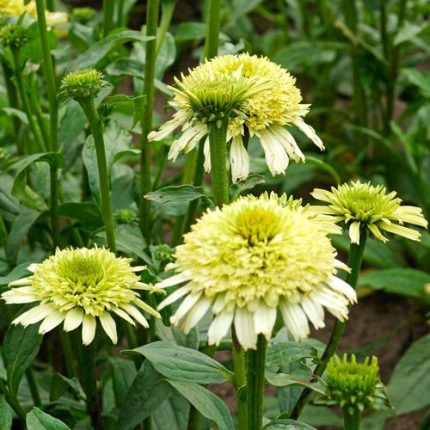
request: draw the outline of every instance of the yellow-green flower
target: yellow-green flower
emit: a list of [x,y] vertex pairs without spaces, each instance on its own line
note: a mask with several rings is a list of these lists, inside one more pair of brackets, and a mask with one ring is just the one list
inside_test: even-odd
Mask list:
[[327,202],[328,206],[313,206],[314,210],[333,217],[336,222],[342,222],[349,227],[349,236],[352,243],[358,244],[360,240],[360,228],[366,228],[373,234],[375,238],[384,242],[388,240],[382,233],[382,231],[399,235],[412,240],[419,240],[420,236],[419,232],[402,224],[410,224],[426,228],[428,224],[422,213],[421,208],[411,206],[401,205],[402,200],[396,197],[396,192],[387,193],[386,189],[383,185],[374,186],[369,183],[362,183],[358,181],[331,188],[331,191],[316,188],[311,194],[315,199]]
[[[0,0],[0,14],[8,16],[18,17],[27,12],[32,17],[37,19],[37,15],[36,2],[33,0],[26,4],[25,4],[24,0]],[[46,16],[47,24],[52,27],[56,27],[64,24],[68,22],[68,15],[63,12],[51,12],[47,11]]]
[[380,380],[379,373],[379,369],[377,357],[366,357],[362,363],[357,362],[355,355],[349,356],[345,353],[341,359],[337,356],[333,357],[328,364],[325,376],[326,390],[326,395],[330,403],[338,405],[347,413],[352,415],[356,411],[362,412],[366,409],[371,408],[377,408],[387,401],[383,386]]
[[356,301],[356,292],[336,275],[338,269],[348,269],[345,265],[336,259],[336,253],[326,234],[336,229],[335,225],[319,218],[293,200],[267,194],[258,198],[251,196],[243,197],[221,209],[206,212],[184,238],[184,244],[176,247],[175,262],[169,267],[175,269],[176,274],[158,284],[158,288],[165,288],[183,283],[186,283],[167,297],[160,305],[160,309],[185,297],[170,321],[186,333],[195,326],[210,309],[214,316],[208,332],[209,344],[219,344],[233,324],[238,340],[245,349],[255,348],[258,334],[263,333],[267,339],[271,337],[277,315],[278,309],[290,333],[296,339],[306,338],[310,332],[308,320],[317,328],[324,327],[324,308],[342,321],[348,316],[348,304]]
[[[302,104],[301,92],[295,85],[295,79],[284,69],[266,58],[248,54],[216,56],[194,69],[187,75],[176,81],[178,87],[172,88],[175,97],[170,103],[177,111],[171,120],[164,124],[158,132],[154,132],[149,135],[149,140],[162,140],[177,128],[182,127],[182,136],[173,142],[170,157],[175,159],[181,151],[187,152],[194,148],[200,140],[208,134],[209,119],[216,120],[229,117],[228,138],[231,142],[230,157],[231,172],[233,181],[246,178],[249,173],[249,157],[242,140],[246,133],[258,137],[264,150],[267,164],[272,175],[284,173],[291,157],[297,162],[304,161],[304,156],[286,126],[296,126],[310,138],[321,149],[325,148],[312,127],[306,124],[303,120],[309,109],[309,105]],[[205,170],[210,171],[209,142],[206,138],[205,147]],[[234,105],[233,109],[226,109],[226,105]],[[223,101],[215,106],[214,100]]]
[[82,325],[82,341],[86,346],[93,341],[96,330],[97,318],[113,343],[117,342],[116,324],[111,314],[115,314],[134,325],[134,320],[148,328],[148,323],[141,311],[144,311],[156,317],[160,317],[157,312],[140,299],[138,290],[147,290],[154,291],[154,288],[142,283],[136,273],[144,268],[130,266],[131,259],[117,257],[107,249],[99,248],[90,249],[89,248],[59,250],[40,264],[33,264],[27,269],[34,274],[30,276],[11,283],[12,289],[2,294],[2,298],[9,304],[39,302],[36,306],[17,317],[12,323],[25,326],[42,321],[39,330],[41,334],[48,332],[64,322],[64,331],[71,331]]

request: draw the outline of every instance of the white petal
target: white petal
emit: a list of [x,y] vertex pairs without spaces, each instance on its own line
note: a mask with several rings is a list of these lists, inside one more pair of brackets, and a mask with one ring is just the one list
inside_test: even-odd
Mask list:
[[311,322],[314,326],[316,330],[317,329],[325,327],[324,316],[324,308],[317,302],[312,299],[312,297],[308,297],[301,300],[301,306],[305,313],[307,317]]
[[112,311],[120,317],[127,321],[128,322],[132,325],[135,326],[135,323],[125,311],[119,308],[112,308]]
[[33,273],[34,273],[39,265],[38,263],[34,263],[30,264],[27,268],[27,270]]
[[321,150],[325,149],[322,141],[317,135],[314,129],[303,121],[300,117],[294,123],[317,147]]
[[147,267],[146,265],[142,265],[140,266],[135,266],[131,267],[131,269],[133,272],[137,272],[144,271]]
[[352,244],[359,244],[360,240],[360,222],[352,222],[349,228],[349,236]]
[[128,305],[123,305],[122,308],[124,310],[131,316],[139,323],[143,326],[147,328],[149,327],[148,321],[146,319],[141,313],[138,309],[131,305],[127,304]]
[[272,308],[261,302],[258,305],[256,310],[254,314],[254,324],[255,330],[257,334],[264,334],[267,340],[271,338],[273,328],[276,321],[277,312],[277,308]]
[[144,311],[157,318],[159,318],[161,317],[159,313],[150,306],[140,299],[137,298],[132,302]]
[[54,310],[54,312],[48,315],[43,321],[39,328],[39,334],[44,334],[50,331],[56,327],[64,321],[64,317],[65,317],[64,313],[56,312]]
[[72,331],[73,330],[80,326],[83,320],[84,313],[82,309],[77,307],[75,307],[68,311],[65,317],[64,321],[64,325],[63,327],[66,332]]
[[303,162],[306,158],[298,146],[294,138],[289,131],[287,131],[284,127],[280,126],[271,126],[272,133],[276,135],[281,143],[284,147],[288,155],[292,158],[297,162]]
[[283,303],[279,305],[285,323],[288,330],[296,341],[308,337],[310,332],[308,321],[306,315],[299,305],[290,303],[290,304]]
[[31,281],[30,277],[26,277],[9,283],[9,287],[14,287],[29,286],[31,285]]
[[233,137],[230,150],[230,158],[231,174],[233,183],[237,182],[238,180],[242,180],[247,178],[249,174],[249,157],[248,153],[243,144],[241,135]]
[[179,274],[174,275],[161,281],[154,286],[157,288],[166,288],[174,286],[187,281],[189,280],[187,276],[186,277],[183,273],[179,273]]
[[181,151],[185,150],[185,148],[189,149],[194,147],[207,132],[200,127],[193,126],[186,129],[180,137],[172,143],[168,156],[169,159],[175,160],[178,156]]
[[84,345],[89,345],[94,339],[96,331],[96,321],[94,317],[86,314],[83,318],[82,329],[82,341]]
[[104,312],[103,314],[99,316],[100,321],[102,326],[104,330],[111,340],[113,344],[116,344],[118,340],[117,333],[116,324],[114,320],[111,315],[107,312]]
[[191,294],[187,295],[175,313],[171,318],[171,323],[175,325],[179,323],[180,321],[189,311],[199,299],[201,297],[201,293],[197,293],[199,294]]
[[235,330],[238,340],[240,344],[245,350],[250,349],[255,349],[257,344],[257,334],[254,327],[253,315],[244,308],[236,308],[234,320],[234,324]]
[[211,170],[211,164],[210,151],[210,147],[209,138],[207,138],[204,143],[204,168],[205,172],[209,173]]
[[214,344],[218,346],[221,341],[226,335],[232,324],[234,315],[234,311],[226,311],[224,312],[220,312],[213,320],[209,328],[208,333],[208,342],[211,346]]
[[153,131],[148,134],[148,141],[159,141],[165,138],[171,134],[175,129],[183,124],[183,121],[174,116],[170,121],[168,121],[162,125],[158,131]]
[[39,300],[31,293],[33,292],[32,287],[25,286],[27,287],[15,288],[5,292],[0,297],[8,304],[18,304],[29,303]]
[[288,166],[289,160],[288,156],[282,144],[271,135],[269,128],[260,133],[260,141],[264,151],[267,165],[272,175],[273,176],[284,173]]
[[24,326],[31,325],[29,324],[34,324],[44,319],[49,313],[54,312],[54,309],[48,305],[40,304],[25,312],[16,318],[13,322],[13,324],[20,324]]
[[357,301],[357,295],[355,290],[346,282],[339,278],[335,276],[331,278],[330,286],[336,291],[346,296],[351,303],[356,303]]
[[410,228],[398,225],[385,223],[380,223],[380,228],[397,235],[416,241],[420,239],[421,234],[417,231]]
[[196,326],[199,322],[204,316],[209,309],[212,302],[212,300],[203,297],[195,304],[178,326],[186,335],[194,326]]
[[173,303],[182,297],[189,292],[189,287],[188,289],[187,285],[176,290],[172,293],[166,298],[158,305],[158,310],[160,310]]
[[339,260],[335,259],[334,264],[336,268],[343,270],[347,272],[349,272],[352,270],[346,264]]

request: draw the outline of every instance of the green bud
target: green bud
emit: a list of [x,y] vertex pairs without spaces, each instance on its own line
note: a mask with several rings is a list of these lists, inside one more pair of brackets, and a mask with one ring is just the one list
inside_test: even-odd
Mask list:
[[17,24],[9,24],[0,29],[0,40],[2,45],[11,49],[20,49],[28,42],[30,38],[26,29],[21,26]]
[[76,100],[95,97],[103,86],[102,73],[94,69],[87,69],[69,73],[69,74],[64,77],[61,87],[62,91],[69,97]]
[[135,212],[129,209],[120,209],[115,215],[115,217],[118,223],[123,224],[131,224],[134,222],[138,220],[138,219]]
[[151,245],[150,250],[151,256],[153,260],[159,267],[163,267],[174,260],[174,249],[166,244],[161,244],[157,245]]
[[90,21],[95,17],[97,13],[95,9],[88,7],[80,7],[78,8],[74,8],[72,14],[72,18],[73,20],[84,24]]

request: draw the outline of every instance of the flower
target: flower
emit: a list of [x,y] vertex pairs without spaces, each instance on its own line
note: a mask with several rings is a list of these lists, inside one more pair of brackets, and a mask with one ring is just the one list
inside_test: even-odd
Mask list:
[[[0,14],[7,16],[11,16],[18,17],[25,13],[27,13],[34,18],[37,18],[36,2],[33,0],[26,4],[25,4],[24,0],[0,0]],[[63,12],[52,12],[46,11],[46,18],[48,26],[55,27],[59,26],[68,22],[68,15]]]
[[85,69],[68,73],[63,79],[61,87],[62,91],[69,97],[78,101],[83,99],[96,97],[96,96],[104,84],[102,73],[94,69]]
[[[264,57],[246,54],[215,57],[190,71],[188,75],[181,77],[181,81],[176,80],[177,87],[171,88],[175,97],[170,103],[177,111],[171,120],[164,124],[159,131],[150,133],[149,140],[160,140],[166,137],[178,127],[182,127],[182,135],[172,143],[169,158],[175,159],[181,151],[186,153],[195,147],[200,140],[208,134],[207,112],[212,113],[218,107],[218,114],[223,113],[225,105],[215,106],[214,100],[219,100],[222,96],[224,104],[235,104],[227,116],[229,121],[228,138],[231,142],[230,157],[232,180],[246,179],[249,173],[249,157],[243,141],[245,135],[258,137],[264,150],[267,164],[272,175],[284,173],[291,157],[297,162],[304,161],[304,156],[286,126],[294,125],[307,135],[320,149],[324,149],[322,142],[313,129],[303,121],[303,117],[309,112],[309,105],[303,104],[300,91],[295,85],[295,78],[290,75],[288,71]],[[209,142],[206,138],[205,145],[205,170],[210,171]]]
[[360,228],[368,228],[376,239],[386,242],[388,239],[382,234],[381,230],[402,236],[412,240],[419,240],[420,232],[402,225],[406,223],[426,228],[428,224],[422,213],[421,208],[411,206],[401,205],[402,200],[396,197],[396,192],[387,193],[386,189],[383,185],[374,186],[369,183],[362,183],[358,181],[331,188],[331,192],[323,189],[315,189],[311,194],[315,199],[330,203],[326,206],[314,206],[313,209],[327,215],[332,216],[334,221],[343,222],[349,226],[349,236],[352,243],[359,244],[360,238]]
[[8,24],[0,29],[0,41],[3,46],[9,48],[13,50],[18,50],[24,46],[29,40],[29,35],[27,30],[20,25],[16,24]]
[[31,264],[28,269],[33,275],[13,282],[9,285],[12,289],[2,294],[2,298],[9,304],[39,302],[36,306],[18,316],[12,323],[26,326],[42,321],[38,333],[45,334],[64,322],[64,331],[71,331],[82,325],[82,343],[88,345],[94,340],[97,318],[113,343],[117,342],[116,324],[111,314],[115,314],[134,325],[134,320],[148,328],[148,323],[140,309],[156,317],[160,317],[157,312],[140,299],[139,290],[155,291],[154,287],[141,283],[136,273],[144,267],[130,267],[130,259],[117,257],[107,249],[101,248],[89,249],[88,248],[57,250],[55,254],[39,264]]
[[170,322],[186,333],[211,309],[213,317],[208,333],[208,344],[219,344],[233,324],[238,340],[245,350],[255,348],[258,334],[262,334],[269,340],[274,327],[278,308],[288,330],[296,340],[307,337],[310,331],[308,320],[317,328],[324,327],[324,307],[341,321],[348,317],[348,304],[356,301],[356,293],[348,284],[336,277],[337,269],[349,269],[335,258],[336,254],[327,236],[329,230],[327,221],[323,222],[293,200],[266,194],[258,198],[252,196],[242,197],[233,203],[205,213],[184,238],[184,243],[176,248],[175,262],[170,265],[177,273],[157,284],[158,289],[185,283],[160,303],[159,310],[185,296]]
[[338,405],[346,412],[353,415],[355,411],[363,412],[365,408],[371,408],[376,409],[380,406],[388,401],[382,384],[379,375],[379,369],[377,357],[366,357],[363,363],[358,363],[356,359],[355,355],[344,354],[341,360],[338,356],[332,357],[327,365],[325,382],[326,384],[326,397],[331,405]]

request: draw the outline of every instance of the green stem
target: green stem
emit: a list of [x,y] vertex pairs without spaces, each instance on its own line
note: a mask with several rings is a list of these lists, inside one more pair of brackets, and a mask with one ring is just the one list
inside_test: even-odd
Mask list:
[[205,58],[210,59],[218,54],[219,40],[220,27],[221,5],[221,0],[210,0],[209,4],[208,21],[206,37],[205,44]]
[[37,123],[34,119],[28,95],[25,89],[24,83],[22,77],[20,66],[20,61],[19,50],[15,49],[11,49],[13,58],[15,76],[19,94],[21,99],[22,106],[25,113],[31,130],[35,139],[37,147],[37,151],[46,152],[45,144],[43,140],[42,135]]
[[26,376],[29,387],[34,404],[34,406],[38,407],[42,404],[39,392],[36,381],[35,379],[34,374],[31,368],[30,368],[26,370]]
[[[15,109],[19,109],[19,101],[17,91],[15,86],[13,83],[13,71],[9,65],[6,61],[2,61],[2,67],[4,79],[7,91],[9,106]],[[15,135],[17,139],[18,147],[19,154],[23,154],[23,149],[21,143],[19,138],[18,140],[19,124],[19,120],[15,115],[12,120],[13,127]]]
[[162,2],[162,13],[160,23],[158,30],[156,44],[156,53],[158,57],[158,55],[164,41],[166,35],[170,26],[173,14],[175,8],[176,0],[170,0]]
[[109,178],[106,157],[104,140],[101,120],[99,116],[93,98],[84,98],[79,100],[79,102],[89,122],[93,136],[95,145],[97,160],[100,185],[101,199],[101,207],[104,219],[105,228],[106,232],[107,244],[111,251],[115,253],[116,249],[114,227],[110,191]]
[[241,347],[236,335],[235,330],[233,325],[232,332],[232,347],[234,371],[236,394],[237,400],[238,430],[248,430],[248,421],[247,384],[246,367],[245,352]]
[[54,252],[60,244],[60,236],[58,199],[58,174],[57,167],[51,163],[50,166],[50,207],[51,227],[53,246]]
[[228,203],[229,199],[228,190],[228,180],[226,164],[227,150],[227,132],[228,122],[224,121],[219,128],[215,123],[211,126],[209,134],[212,180],[212,186],[216,205],[220,207],[225,203]]
[[17,397],[10,392],[5,385],[2,379],[0,379],[0,393],[2,393],[5,397],[5,398],[8,403],[12,408],[22,423],[25,425],[26,417],[26,413],[19,401]]
[[[140,222],[143,235],[148,243],[150,240],[150,210],[151,208],[150,201],[143,197],[151,191],[151,168],[150,170],[151,159],[150,148],[148,139],[148,135],[152,127],[154,100],[155,91],[154,87],[156,56],[156,39],[146,42],[145,53],[144,90],[144,95],[146,95],[146,103],[142,119],[141,152],[140,192],[141,197],[140,204]],[[146,25],[146,35],[157,37],[157,30],[159,10],[159,0],[147,0]]]
[[46,85],[50,110],[50,144],[51,142],[50,150],[54,152],[58,150],[58,116],[57,89],[55,72],[49,45],[45,9],[45,4],[44,0],[36,0],[39,32],[43,59],[42,64],[42,68],[46,83]]
[[[346,323],[336,319],[336,322],[325,350],[319,362],[314,371],[313,378],[313,382],[317,381],[324,372],[331,357],[335,354],[345,328]],[[349,265],[351,271],[348,277],[347,281],[351,287],[356,288],[363,258],[363,255],[367,238],[367,232],[365,228],[362,228],[360,232],[360,244],[350,244],[349,259]],[[311,388],[305,388],[302,392],[292,411],[291,416],[292,419],[298,419],[312,392]]]
[[249,350],[247,353],[247,377],[248,381],[247,388],[248,418],[248,429],[261,430],[263,425],[263,407],[265,378],[265,361],[267,345],[267,342],[264,336],[260,334],[258,337],[257,348],[256,350]]
[[47,8],[49,11],[53,11],[55,10],[54,5],[54,0],[47,0]]
[[114,0],[104,0],[103,3],[103,36],[105,37],[110,33],[113,28],[114,18]]
[[190,408],[189,415],[188,419],[187,430],[198,430],[200,429],[201,421],[202,416],[201,415],[196,408],[191,405]]
[[59,330],[60,341],[64,358],[64,362],[66,367],[67,377],[71,378],[75,377],[77,373],[75,363],[73,356],[73,350],[70,338],[70,335],[62,330]]
[[344,421],[344,430],[359,430],[360,428],[361,414],[358,410],[356,410],[351,414],[349,410],[345,407],[342,411],[342,413]]

